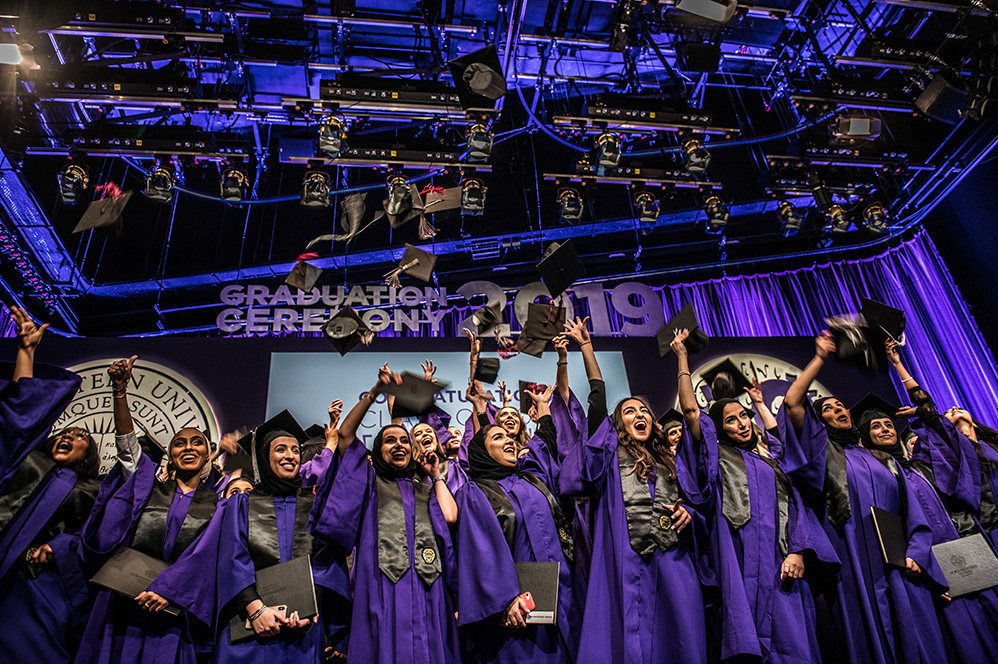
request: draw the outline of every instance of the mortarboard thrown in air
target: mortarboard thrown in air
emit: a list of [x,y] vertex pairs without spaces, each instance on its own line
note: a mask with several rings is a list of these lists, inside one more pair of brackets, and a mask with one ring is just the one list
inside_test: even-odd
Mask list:
[[428,411],[433,407],[436,395],[447,387],[449,383],[437,381],[431,381],[410,372],[401,373],[402,383],[389,382],[382,388],[385,393],[395,396],[392,417],[415,417]]
[[93,229],[105,230],[114,237],[119,237],[122,231],[121,215],[132,195],[133,191],[121,192],[117,185],[112,182],[105,185],[100,185],[94,189],[102,190],[102,198],[92,201],[76,226],[73,231],[74,234]]
[[835,340],[836,346],[836,359],[840,364],[856,368],[868,378],[872,379],[876,376],[878,369],[877,353],[874,346],[870,342],[867,330],[858,316],[849,314],[826,318],[825,323]]
[[523,413],[529,413],[530,408],[535,405],[535,401],[531,397],[529,393],[539,394],[545,391],[548,386],[541,384],[519,380],[519,391],[520,411]]
[[426,283],[430,283],[437,256],[406,243],[405,252],[397,267],[386,274],[384,278],[387,285],[393,288],[397,288],[401,286],[399,278],[399,274],[407,274]]
[[367,345],[373,341],[374,333],[357,313],[350,306],[344,306],[322,326],[322,330],[327,339],[337,350],[343,356],[360,343]]
[[506,95],[508,90],[506,82],[495,46],[489,45],[448,62],[449,67],[462,108],[466,109],[475,108],[491,109],[495,107],[495,101]]
[[671,343],[679,330],[687,329],[690,333],[684,343],[689,353],[694,353],[700,351],[707,345],[709,339],[705,333],[700,330],[693,304],[689,303],[664,326],[658,330],[656,336],[661,358],[665,357],[671,350]]
[[527,320],[522,330],[515,348],[520,352],[537,357],[542,357],[545,348],[550,340],[563,333],[566,313],[564,308],[546,304],[531,302],[528,306]]
[[476,363],[473,380],[491,384],[495,382],[500,369],[500,360],[497,358],[485,358],[479,357]]
[[720,363],[701,373],[705,381],[711,385],[711,398],[716,401],[721,398],[738,398],[745,393],[745,390],[752,387],[752,383],[744,374],[728,357]]
[[586,274],[584,266],[571,240],[567,240],[563,243],[552,243],[545,251],[544,257],[536,267],[537,271],[548,290],[552,299],[557,299],[572,283],[581,278]]
[[284,283],[291,287],[296,288],[306,293],[311,291],[314,287],[323,270],[308,263],[307,261],[318,259],[317,253],[305,253],[298,256],[297,261],[295,266],[286,278]]

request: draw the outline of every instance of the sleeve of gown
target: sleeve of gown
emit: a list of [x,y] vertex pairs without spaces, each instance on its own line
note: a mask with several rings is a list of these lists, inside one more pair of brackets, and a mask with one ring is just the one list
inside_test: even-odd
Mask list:
[[54,564],[70,603],[77,610],[89,610],[87,606],[90,595],[89,587],[77,553],[80,540],[79,532],[72,533],[60,533],[47,543],[53,550]]
[[833,568],[822,571],[833,575],[837,570],[840,562],[824,530],[815,515],[805,507],[797,490],[791,485],[788,500],[788,552],[805,554],[806,562],[805,568],[811,572],[817,571],[809,569],[813,563],[821,563],[833,566]]
[[159,574],[149,587],[150,591],[155,592],[188,612],[208,626],[224,605],[239,593],[233,589],[239,586],[255,588],[255,570],[246,544],[247,538],[246,520],[248,513],[247,499],[243,495],[241,500],[231,500],[220,503],[207,527],[181,555],[175,563]]
[[335,452],[328,447],[324,447],[321,451],[308,461],[301,466],[299,474],[302,479],[302,487],[307,488],[316,486],[324,475],[330,471],[330,467],[334,465],[339,456]]
[[552,418],[548,415],[539,419],[535,434],[528,443],[529,452],[518,459],[518,469],[535,474],[549,489],[556,496],[560,493],[558,485],[558,466],[556,458],[557,448],[555,440],[557,435]]
[[570,392],[568,404],[562,399],[560,392],[556,390],[553,394],[550,404],[551,414],[557,433],[557,450],[559,471],[558,476],[559,493],[567,495],[582,495],[584,492],[578,467],[581,460],[579,448],[583,445],[588,434],[588,427],[585,410],[574,394]]
[[52,427],[76,394],[82,381],[77,374],[47,364],[35,364],[33,378],[24,378],[16,382],[9,380],[13,375],[13,363],[0,363],[0,429],[3,433],[3,440],[0,446],[0,477],[6,479],[25,457],[30,452],[47,437]]
[[784,451],[781,465],[805,500],[812,501],[821,497],[824,488],[827,452],[827,433],[824,426],[819,420],[810,404],[805,404],[805,417],[799,436],[787,416],[785,408],[781,408],[776,416],[784,446]]
[[[468,447],[474,434],[474,419],[476,416],[473,411],[471,416],[467,418],[463,435],[458,451],[458,456],[459,462],[465,470],[469,470],[468,451]],[[486,412],[485,414],[488,418],[487,423],[490,424],[494,423],[494,418],[497,411],[495,406],[490,403],[486,405]],[[484,423],[485,419],[480,421]]]
[[918,436],[916,458],[927,456],[932,470],[937,488],[952,501],[952,505],[959,506],[971,511],[976,511],[980,508],[982,475],[980,461],[972,442],[968,438],[958,431],[955,425],[945,418],[936,417],[932,427],[922,420],[912,425],[912,429]]
[[459,492],[457,500],[460,517],[457,524],[458,578],[458,596],[457,605],[459,626],[484,620],[504,610],[519,593],[515,564],[492,507],[479,487],[473,482],[469,482]]
[[720,480],[719,473],[717,439],[713,422],[705,414],[701,414],[700,421],[702,440],[694,440],[685,421],[682,426],[682,436],[676,448],[676,465],[677,479],[681,488],[686,495],[688,502],[702,509],[708,509],[713,500],[714,490]]
[[118,463],[120,466],[122,474],[125,479],[129,477],[137,470],[142,452],[138,440],[137,432],[133,430],[132,432],[122,435],[115,435],[115,441]]
[[901,471],[903,481],[899,482],[900,490],[905,491],[908,498],[904,503],[906,507],[905,517],[908,536],[908,545],[906,557],[913,559],[921,568],[923,572],[918,579],[923,579],[927,576],[930,581],[937,586],[939,590],[947,586],[947,582],[935,558],[931,548],[933,539],[932,532],[922,507],[920,501],[910,499],[916,494],[909,489],[907,475]]
[[438,548],[441,555],[441,567],[443,579],[453,595],[456,591],[458,586],[456,548],[451,529],[444,516],[435,492],[431,490],[429,502],[429,512]]
[[774,428],[765,430],[763,436],[766,447],[770,457],[778,461],[782,461],[785,451],[785,447],[782,439],[780,436],[779,426]]
[[308,529],[313,535],[338,548],[344,555],[353,549],[357,541],[364,511],[373,492],[374,472],[367,455],[366,447],[359,438],[355,438],[350,444],[340,461],[336,473],[327,473],[316,487],[316,496],[309,518]]

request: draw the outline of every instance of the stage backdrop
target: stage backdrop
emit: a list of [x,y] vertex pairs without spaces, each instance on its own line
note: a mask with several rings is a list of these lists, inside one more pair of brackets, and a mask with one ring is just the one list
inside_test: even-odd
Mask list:
[[[437,378],[450,384],[439,396],[438,403],[461,427],[471,411],[464,397],[469,372],[467,342],[456,339],[380,339],[341,358],[325,340],[296,338],[226,339],[171,338],[165,339],[74,339],[46,338],[39,348],[36,361],[74,368],[85,377],[80,393],[56,426],[83,425],[100,439],[105,470],[114,457],[111,390],[105,370],[113,360],[135,354],[139,356],[130,389],[131,407],[138,425],[162,445],[167,443],[175,431],[185,426],[204,427],[215,441],[222,432],[254,426],[287,407],[304,426],[325,421],[328,403],[340,397],[348,410],[375,382],[379,366],[387,361],[393,371],[421,373],[420,362],[430,358],[438,365]],[[809,338],[713,338],[705,350],[690,357],[700,403],[705,406],[711,392],[699,375],[729,355],[747,375],[759,376],[769,406],[777,408],[788,385],[814,354],[814,341]],[[661,360],[654,339],[596,339],[594,343],[607,385],[609,407],[630,393],[649,397],[658,415],[677,404],[676,361],[672,354]],[[814,386],[813,395],[835,394],[850,405],[870,391],[893,399],[891,381],[884,375],[871,382],[832,361]],[[539,359],[524,355],[502,361],[499,377],[515,390],[519,380],[547,383],[554,381],[557,356],[552,350]],[[584,404],[589,390],[580,353],[572,351],[568,360],[571,388]],[[389,419],[383,397],[365,418],[361,433],[367,443]],[[13,358],[14,340],[0,342],[0,355]],[[494,356],[494,341],[486,341],[483,356]]]

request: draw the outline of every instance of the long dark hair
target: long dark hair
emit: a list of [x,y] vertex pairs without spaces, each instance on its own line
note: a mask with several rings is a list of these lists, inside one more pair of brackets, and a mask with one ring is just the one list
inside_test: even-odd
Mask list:
[[993,461],[982,454],[979,441],[983,441],[989,445],[993,450],[998,451],[998,431],[987,426],[981,423],[971,416],[971,420],[977,434],[978,441],[971,441],[977,454],[979,460],[982,465],[989,470],[994,469],[995,465]]
[[509,436],[515,441],[517,448],[517,453],[527,448],[531,437],[529,434],[523,417],[517,409],[512,406],[504,406],[496,411],[495,421],[498,425],[498,415],[501,410],[508,408],[512,409],[516,412],[520,425],[517,434]]
[[635,472],[641,481],[646,481],[655,463],[663,465],[667,469],[666,479],[671,482],[676,480],[675,458],[670,448],[666,431],[651,420],[651,435],[648,441],[643,443],[636,440],[626,432],[622,416],[623,405],[629,401],[638,401],[648,409],[649,413],[653,412],[649,403],[642,397],[631,396],[617,403],[611,417],[612,422],[618,434],[618,442],[635,460]]
[[49,458],[54,458],[53,452],[56,441],[67,429],[78,429],[85,432],[87,436],[87,452],[83,462],[74,470],[80,479],[93,479],[99,477],[100,465],[100,453],[96,442],[90,432],[80,427],[67,427],[52,435],[47,441],[44,449]]

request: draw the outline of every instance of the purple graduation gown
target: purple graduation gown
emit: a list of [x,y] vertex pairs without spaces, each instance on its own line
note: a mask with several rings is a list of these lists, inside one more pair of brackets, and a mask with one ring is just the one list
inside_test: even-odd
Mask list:
[[[720,585],[721,601],[721,659],[742,655],[761,657],[763,662],[803,664],[820,660],[816,631],[814,602],[807,579],[780,581],[781,567],[786,556],[780,549],[780,521],[776,474],[772,466],[756,454],[731,448],[743,458],[750,505],[749,521],[738,529],[726,519],[722,509],[724,484],[719,455],[719,443],[713,421],[703,413],[700,418],[703,441],[693,441],[685,422],[679,448],[697,450],[703,471],[697,475],[711,499],[705,513],[710,534],[710,557]],[[787,552],[804,554],[805,571],[813,577],[820,565],[822,574],[834,574],[838,568],[838,560],[824,532],[812,514],[805,510],[796,490],[791,485],[787,498]],[[780,445],[771,445],[770,449],[780,450]]]
[[[828,520],[824,492],[828,438],[826,428],[808,403],[802,431],[799,436],[782,408],[777,415],[785,445],[784,467],[801,493],[809,499],[841,563],[840,572],[824,592],[833,620],[842,655],[852,662],[933,664],[946,661],[946,651],[933,604],[933,595],[945,589],[945,580],[931,551],[932,535],[920,503],[901,495],[901,486],[890,469],[867,450],[856,445],[844,448],[851,515],[839,529]],[[905,516],[908,538],[907,556],[916,561],[924,572],[916,579],[909,579],[898,569],[883,562],[871,515],[871,505]]]
[[[514,663],[519,662],[570,663],[575,661],[581,624],[581,609],[573,591],[573,567],[565,557],[547,498],[534,486],[516,474],[496,481],[507,496],[516,515],[514,547],[511,552],[492,507],[479,485],[470,480],[457,495],[459,518],[457,528],[458,616],[460,625],[467,625],[480,662]],[[503,612],[519,593],[515,562],[559,562],[558,622],[554,625],[530,625],[521,629],[507,629],[497,622],[495,614]],[[552,480],[555,464],[544,442],[535,435],[529,442],[530,453],[520,457],[517,466],[519,471],[531,473],[546,485],[557,499],[558,491]]]
[[[567,464],[561,468],[561,486],[582,486],[591,497],[590,508],[593,512],[593,551],[577,662],[581,664],[654,664],[663,663],[691,664],[707,661],[706,629],[697,554],[689,526],[679,537],[678,546],[668,551],[655,550],[646,561],[633,550],[630,542],[623,498],[617,454],[618,435],[608,416],[592,437],[575,451],[582,456],[577,463]],[[689,504],[696,487],[682,459],[676,460],[681,498]],[[570,476],[572,467],[579,476]]]
[[[133,600],[103,588],[98,593],[76,661],[80,664],[101,662],[114,663],[123,661],[155,664],[171,662],[193,664],[197,661],[197,651],[210,652],[212,641],[207,625],[192,621],[187,612],[175,617],[164,612],[152,613],[140,609]],[[132,545],[136,528],[156,484],[157,465],[142,454],[135,473],[125,480],[120,465],[116,465],[104,480],[93,511],[84,528],[80,548],[80,556],[89,570],[96,571],[119,547]],[[194,492],[184,495],[177,486],[168,511],[162,546],[156,557],[167,562],[173,562],[183,552],[174,550],[177,538],[188,512]]]
[[414,539],[415,507],[412,481],[398,480],[405,516],[408,569],[396,584],[383,574],[379,568],[376,478],[365,447],[358,438],[350,443],[336,473],[327,473],[318,486],[309,525],[310,531],[317,537],[343,552],[355,551],[351,580],[353,601],[348,662],[392,664],[456,664],[460,661],[457,630],[447,581],[453,578],[454,553],[449,530],[434,493],[430,492],[429,511],[441,561],[442,574],[427,588],[414,569],[415,546]]
[[[10,656],[18,652],[38,662],[69,662],[76,652],[91,605],[91,594],[76,555],[80,528],[98,487],[94,480],[78,485],[78,478],[73,470],[55,467],[44,476],[10,522],[0,525],[0,610],[4,617],[0,637],[0,651]],[[45,443],[53,425],[77,392],[81,379],[74,373],[49,365],[35,364],[33,377],[12,382],[13,364],[0,362],[0,429],[3,439],[0,449],[0,493],[28,455]],[[54,562],[41,568],[34,579],[26,574],[20,562],[27,548],[47,543],[53,550]]]

